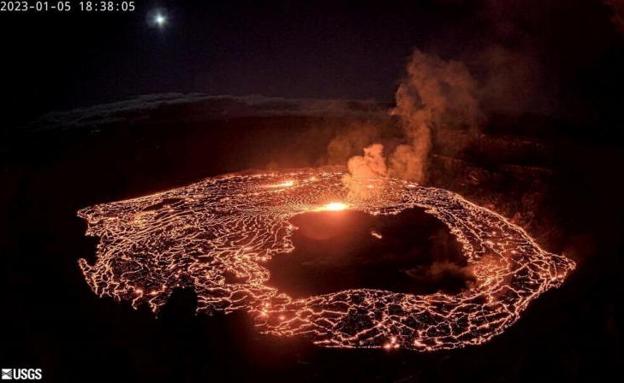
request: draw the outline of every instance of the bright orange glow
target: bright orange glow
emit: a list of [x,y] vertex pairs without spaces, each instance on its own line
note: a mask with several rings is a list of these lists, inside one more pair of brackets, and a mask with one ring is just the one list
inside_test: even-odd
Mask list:
[[330,202],[317,209],[317,211],[341,211],[345,210],[349,208],[349,205],[345,203],[341,202]]
[[267,185],[264,187],[269,188],[287,188],[291,187],[295,185],[295,181],[293,180],[285,180],[287,181],[280,182],[273,184]]
[[[576,265],[571,259],[544,251],[524,230],[492,210],[473,204],[457,194],[443,189],[422,186],[397,179],[387,179],[383,192],[370,199],[358,200],[348,195],[343,183],[344,171],[336,168],[316,168],[277,173],[233,174],[204,180],[188,186],[134,199],[92,206],[79,211],[78,215],[88,221],[87,234],[104,238],[98,245],[96,262],[92,264],[83,259],[78,262],[86,281],[95,294],[131,302],[134,309],[145,303],[155,312],[162,308],[175,288],[193,288],[198,296],[197,311],[208,314],[247,311],[261,333],[279,336],[305,336],[319,346],[346,348],[410,349],[424,351],[458,348],[485,343],[515,323],[533,300],[549,289],[560,286]],[[269,285],[271,275],[265,264],[274,257],[286,255],[294,250],[292,238],[296,228],[289,220],[296,215],[311,211],[340,212],[350,208],[373,215],[391,215],[417,206],[444,223],[462,246],[462,252],[475,277],[475,285],[454,295],[438,292],[426,296],[375,289],[353,289],[302,298],[293,297]],[[381,233],[370,231],[371,236],[381,239]]]

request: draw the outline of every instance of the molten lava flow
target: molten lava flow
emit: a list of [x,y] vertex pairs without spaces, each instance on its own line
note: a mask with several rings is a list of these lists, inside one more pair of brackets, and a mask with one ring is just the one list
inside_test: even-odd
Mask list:
[[[93,206],[79,211],[79,215],[89,222],[87,234],[100,237],[96,264],[90,265],[82,258],[79,263],[88,284],[97,295],[130,301],[135,308],[146,302],[155,312],[165,304],[173,289],[180,287],[194,288],[198,298],[198,312],[211,313],[244,310],[253,316],[261,332],[281,336],[304,335],[316,344],[329,347],[434,350],[455,348],[483,343],[513,324],[531,301],[550,288],[559,286],[574,267],[574,262],[564,257],[544,251],[521,229],[494,212],[475,205],[450,191],[422,186],[393,178],[374,199],[350,200],[342,182],[343,171],[332,168],[298,170],[285,173],[237,174],[208,179],[185,187],[135,199]],[[420,207],[444,222],[459,242],[476,279],[474,286],[456,295],[442,293],[416,295],[373,289],[354,289],[297,299],[266,285],[270,275],[264,264],[274,256],[281,256],[293,250],[292,235],[296,228],[288,220],[302,212],[356,210],[376,215],[391,215],[412,207]]]

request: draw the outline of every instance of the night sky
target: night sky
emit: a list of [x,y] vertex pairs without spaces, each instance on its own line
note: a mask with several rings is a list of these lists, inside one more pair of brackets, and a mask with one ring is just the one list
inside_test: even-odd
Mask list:
[[[614,10],[600,1],[492,1],[430,0],[426,1],[379,2],[321,1],[317,2],[193,1],[137,1],[136,11],[125,14],[48,13],[2,14],[0,29],[3,50],[2,67],[7,122],[25,122],[45,112],[114,101],[142,94],[169,92],[195,92],[237,95],[259,94],[267,96],[315,98],[352,98],[391,101],[412,48],[466,63],[478,80],[483,51],[492,46],[501,46],[528,60],[536,72],[530,82],[529,109],[556,114],[579,113],[594,118],[615,104],[612,90],[622,84],[622,36],[610,20]],[[163,29],[149,24],[150,17],[158,8],[168,19]]]

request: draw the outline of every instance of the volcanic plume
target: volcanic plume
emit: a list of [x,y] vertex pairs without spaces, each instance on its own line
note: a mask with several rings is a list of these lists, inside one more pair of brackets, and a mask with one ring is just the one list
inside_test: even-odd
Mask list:
[[[444,141],[446,150],[456,154],[463,150],[468,142],[465,137],[473,137],[478,133],[485,118],[479,106],[476,83],[465,65],[458,61],[447,61],[415,49],[407,65],[406,75],[397,89],[395,96],[396,105],[389,113],[397,118],[403,132],[403,142],[395,146],[386,158],[383,152],[384,146],[378,142],[364,148],[364,156],[354,156],[348,162],[349,175],[344,180],[354,194],[366,197],[365,190],[354,188],[361,186],[362,182],[352,183],[352,179],[374,178],[378,180],[387,176],[423,183],[427,183],[429,158],[433,145],[439,141]],[[449,133],[457,130],[463,133],[461,140]]]
[[343,177],[343,183],[349,188],[351,198],[367,199],[385,192],[383,188],[388,171],[383,153],[383,145],[379,144],[372,144],[364,149],[364,155],[350,158],[347,165],[349,173]]
[[434,55],[428,55],[415,49],[407,66],[407,75],[400,85],[396,93],[396,106],[390,113],[398,116],[405,135],[406,143],[397,146],[389,158],[391,174],[396,177],[423,183],[427,181],[428,159],[435,135],[444,129],[454,129],[465,130],[473,133],[477,131],[483,118],[476,95],[476,84],[465,65],[457,61],[446,61]]

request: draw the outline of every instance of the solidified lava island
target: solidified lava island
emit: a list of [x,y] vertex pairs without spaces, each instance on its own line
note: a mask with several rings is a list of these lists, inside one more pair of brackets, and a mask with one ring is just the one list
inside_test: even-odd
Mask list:
[[[77,214],[88,222],[87,235],[99,237],[96,262],[92,265],[82,258],[79,263],[87,283],[98,296],[130,301],[135,308],[145,303],[156,313],[176,288],[193,288],[198,298],[197,312],[212,314],[243,310],[253,317],[260,332],[280,336],[303,335],[319,346],[343,348],[399,348],[428,351],[482,344],[512,325],[531,301],[550,288],[559,286],[575,265],[570,259],[542,250],[525,231],[491,210],[477,206],[452,192],[395,179],[365,186],[380,191],[366,200],[351,198],[342,181],[343,169],[319,168],[280,172],[224,175],[161,193],[124,201],[96,205],[80,210]],[[300,298],[295,298],[267,284],[271,274],[266,266],[270,258],[288,256],[294,249],[292,235],[297,228],[290,221],[295,215],[318,211],[340,213],[348,209],[375,215],[395,215],[406,209],[420,207],[444,223],[457,240],[475,279],[471,287],[456,294],[438,293],[418,295],[375,289],[358,288]],[[383,241],[381,234],[372,231],[373,236]]]

